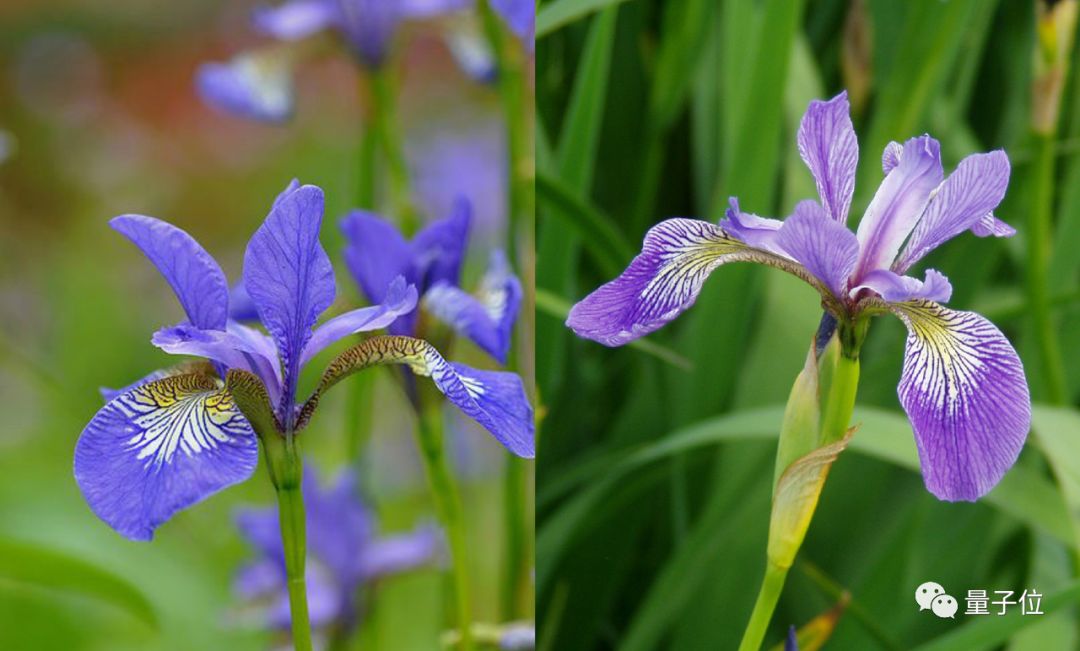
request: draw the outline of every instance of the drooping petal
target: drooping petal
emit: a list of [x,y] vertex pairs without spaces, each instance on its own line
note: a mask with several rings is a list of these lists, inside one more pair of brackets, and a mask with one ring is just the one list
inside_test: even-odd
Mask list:
[[777,244],[821,281],[839,298],[846,294],[848,279],[855,265],[859,252],[858,243],[855,236],[843,223],[830,217],[817,202],[807,200],[798,204],[793,215],[784,221],[777,235]]
[[200,360],[191,360],[163,369],[158,369],[119,389],[113,389],[106,387],[100,387],[99,392],[104,402],[108,403],[117,397],[147,383],[172,376],[195,373],[209,375],[216,373],[215,367],[210,363]]
[[855,185],[855,178],[858,159],[858,144],[850,116],[850,110],[846,91],[827,101],[812,101],[802,119],[797,138],[800,155],[812,173],[821,199],[821,203],[827,216],[843,225],[846,223]]
[[899,164],[903,154],[903,145],[894,141],[890,141],[883,150],[882,159],[882,166],[883,172],[886,176]]
[[465,199],[459,199],[448,217],[432,222],[418,232],[412,242],[415,263],[420,275],[418,285],[422,291],[440,281],[458,285],[461,267],[467,246],[469,230],[472,217],[471,203]]
[[319,240],[319,235],[324,205],[323,191],[316,186],[305,185],[284,197],[273,207],[265,221],[251,238],[245,254],[243,274],[245,286],[258,309],[261,320],[276,342],[284,373],[284,387],[280,417],[285,420],[293,400],[300,367],[302,351],[312,335],[311,329],[321,314],[333,303],[336,291],[333,270],[329,259]]
[[387,537],[370,542],[358,559],[360,564],[359,573],[362,580],[375,580],[379,578],[412,570],[431,564],[439,559],[443,550],[443,538],[438,529],[430,525],[422,525],[412,532]]
[[425,288],[419,285],[420,279],[413,262],[413,255],[409,244],[394,226],[374,213],[355,209],[339,221],[339,227],[347,242],[344,255],[349,271],[369,301],[382,304],[388,287],[397,276],[403,276],[408,284],[417,285],[421,294]]
[[150,540],[156,527],[181,510],[226,487],[249,478],[255,470],[258,453],[255,435],[219,380],[208,376],[189,374],[152,381],[118,397],[99,410],[81,434],[75,450],[74,475],[86,501],[96,515],[125,537],[135,540]]
[[512,373],[477,370],[464,365],[448,363],[431,344],[423,340],[405,336],[375,336],[345,351],[331,362],[315,392],[301,410],[298,421],[301,426],[306,422],[327,390],[349,375],[375,365],[406,364],[416,375],[429,377],[452,404],[486,429],[513,454],[528,458],[534,457],[534,431],[533,410],[528,401],[521,378]]
[[890,308],[903,320],[909,331],[898,395],[914,429],[924,480],[928,490],[944,501],[975,501],[993,488],[1017,459],[1029,431],[1031,407],[1029,391],[1021,361],[1010,343],[994,325],[977,313],[949,310],[927,300],[889,304]]
[[1010,174],[1010,164],[1006,154],[1001,150],[983,154],[971,155],[962,160],[956,169],[945,181],[929,202],[921,219],[914,229],[902,254],[893,266],[894,270],[903,273],[928,253],[946,241],[979,224],[1002,200],[1006,191]]
[[507,262],[501,251],[493,251],[491,265],[482,283],[480,297],[476,298],[457,287],[444,283],[437,283],[424,296],[425,310],[434,317],[450,325],[460,334],[467,337],[500,363],[505,364],[512,342],[512,332],[521,304],[523,292],[520,282],[510,272]]
[[329,0],[290,0],[275,7],[265,6],[256,8],[251,18],[256,29],[269,36],[283,40],[298,40],[318,32],[335,26],[340,23],[341,17],[340,3]]
[[163,328],[156,332],[151,339],[153,345],[170,354],[198,356],[220,363],[226,367],[246,370],[259,376],[273,400],[279,399],[282,391],[280,371],[275,357],[267,357],[266,342],[264,335],[231,321],[228,330],[204,330],[185,324]]
[[996,218],[992,211],[985,215],[973,225],[970,230],[978,237],[986,237],[990,236],[999,237],[1011,237],[1015,235],[1017,231],[1008,224]]
[[526,46],[529,50],[533,49],[535,36],[535,3],[530,0],[490,0],[491,7],[505,22],[510,29]]
[[374,306],[356,309],[331,319],[316,329],[302,354],[300,364],[304,365],[313,357],[330,345],[350,335],[388,327],[402,315],[412,313],[416,308],[418,297],[416,288],[412,285],[406,285],[404,277],[398,276],[391,284],[385,295],[385,302]]
[[155,266],[173,289],[190,322],[199,328],[214,329],[224,329],[228,317],[229,291],[224,272],[210,254],[185,231],[155,218],[139,215],[123,215],[110,220],[110,226],[134,243]]
[[725,218],[718,224],[730,236],[749,246],[768,251],[780,255],[787,255],[776,243],[777,233],[783,224],[780,220],[762,217],[749,213],[745,213],[740,210],[738,199],[734,197],[729,197],[729,209],[725,213]]
[[864,277],[862,284],[851,289],[851,296],[855,297],[860,289],[869,289],[877,293],[885,300],[891,302],[900,302],[921,299],[942,303],[948,302],[952,293],[952,286],[946,277],[936,270],[927,269],[924,282],[909,276],[900,275],[888,270],[875,270]]
[[200,97],[208,105],[227,114],[242,118],[271,123],[283,123],[292,117],[295,105],[291,65],[287,58],[272,50],[239,54],[227,62],[212,62],[201,65],[196,72],[195,84]]
[[865,274],[876,269],[890,268],[901,246],[920,218],[932,193],[943,180],[939,143],[928,135],[907,140],[904,146],[899,164],[884,179],[858,227],[857,236],[860,246],[860,256],[853,276],[857,284]]

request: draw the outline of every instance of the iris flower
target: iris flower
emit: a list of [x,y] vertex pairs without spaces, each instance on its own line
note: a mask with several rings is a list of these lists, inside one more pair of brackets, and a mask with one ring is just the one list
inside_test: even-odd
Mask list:
[[[324,489],[316,479],[317,473],[309,466],[302,475],[308,543],[307,547],[306,580],[311,623],[314,628],[338,627],[346,633],[357,623],[356,597],[359,588],[385,578],[438,562],[443,555],[443,543],[440,531],[429,525],[422,525],[411,532],[385,537],[378,537],[374,515],[360,499],[355,473],[350,470],[343,471],[332,485]],[[291,622],[278,510],[274,507],[242,510],[236,518],[242,535],[257,549],[259,557],[241,569],[235,581],[236,590],[242,598],[267,602],[269,625],[287,630]]]
[[[459,287],[459,278],[470,229],[471,207],[467,201],[459,200],[448,217],[434,221],[419,231],[411,241],[406,240],[392,224],[373,213],[355,210],[342,219],[340,225],[347,241],[345,260],[352,275],[371,302],[380,303],[386,300],[387,280],[400,275],[419,289],[424,313],[449,325],[459,334],[468,338],[498,362],[505,364],[512,341],[512,330],[521,306],[522,290],[520,282],[511,272],[504,254],[497,250],[492,252],[488,268],[481,282],[479,296],[474,296]],[[390,326],[391,333],[418,335],[419,314],[412,312]]]
[[446,362],[428,342],[406,337],[376,337],[347,350],[330,364],[315,392],[304,404],[296,401],[297,384],[302,368],[323,349],[352,334],[384,328],[416,307],[417,291],[400,277],[388,281],[383,304],[347,312],[313,328],[320,315],[334,302],[336,291],[333,268],[318,238],[325,203],[321,189],[293,182],[275,201],[264,223],[249,240],[244,259],[244,285],[268,334],[229,320],[229,289],[219,264],[186,232],[149,216],[125,215],[112,219],[111,226],[138,246],[171,285],[189,320],[154,333],[153,344],[169,353],[206,358],[210,363],[191,362],[153,373],[120,391],[106,392],[107,403],[83,430],[75,450],[75,478],[90,507],[100,518],[124,536],[137,540],[151,540],[154,530],[176,512],[252,475],[257,463],[256,432],[238,406],[232,383],[265,404],[266,422],[257,422],[260,437],[300,431],[306,426],[323,392],[348,374],[374,364],[406,364],[418,375],[429,376],[448,400],[519,454],[532,449],[533,417],[520,378],[513,374],[484,371]]
[[[250,119],[268,122],[283,122],[292,116],[294,105],[292,70],[299,51],[287,46],[324,32],[335,33],[364,67],[376,70],[385,65],[399,27],[406,21],[458,14],[474,5],[474,0],[289,0],[279,5],[259,7],[253,14],[252,21],[256,30],[280,42],[285,47],[268,47],[241,53],[227,62],[212,62],[201,65],[196,74],[196,87],[203,99],[210,105],[227,113]],[[456,21],[449,26],[447,37],[451,49],[467,73],[482,81],[490,81],[493,69],[490,52],[466,22]],[[535,8],[532,0],[494,0],[491,7],[505,22],[510,30],[531,46],[535,25]]]
[[900,318],[908,331],[903,369],[898,388],[899,399],[913,427],[925,483],[929,491],[943,500],[975,500],[990,490],[1016,461],[1030,426],[1030,397],[1021,361],[1005,336],[981,314],[944,308],[952,288],[943,274],[927,269],[923,281],[905,274],[923,257],[948,240],[968,230],[979,236],[1011,236],[1016,232],[992,214],[1006,192],[1011,165],[1003,150],[969,156],[945,179],[938,141],[926,135],[886,146],[882,160],[884,178],[854,234],[846,226],[855,184],[858,149],[845,92],[829,101],[812,101],[797,133],[799,151],[815,179],[820,201],[803,200],[784,222],[741,212],[735,199],[720,224],[678,217],[659,223],[646,234],[642,251],[619,277],[596,290],[572,308],[566,324],[579,335],[610,346],[619,346],[660,328],[693,305],[707,276],[723,263],[741,261],[759,262],[792,273],[820,291],[826,314],[841,324],[854,324],[868,316],[891,313]]

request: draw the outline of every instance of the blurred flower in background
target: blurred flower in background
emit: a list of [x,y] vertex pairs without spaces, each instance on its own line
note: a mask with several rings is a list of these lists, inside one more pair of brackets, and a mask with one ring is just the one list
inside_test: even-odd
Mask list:
[[[371,588],[380,580],[442,562],[444,545],[440,532],[433,525],[423,524],[409,532],[387,536],[379,536],[375,514],[360,500],[356,473],[350,469],[343,470],[331,484],[321,485],[315,468],[309,462],[305,467],[303,487],[308,537],[308,558],[306,573],[311,623],[313,627],[344,635],[360,623],[357,599],[362,588]],[[279,517],[276,507],[241,510],[237,516],[237,524],[243,536],[260,556],[239,570],[234,585],[237,594],[243,599],[259,603],[267,624],[275,628],[286,629],[291,625],[283,550],[281,543]]]

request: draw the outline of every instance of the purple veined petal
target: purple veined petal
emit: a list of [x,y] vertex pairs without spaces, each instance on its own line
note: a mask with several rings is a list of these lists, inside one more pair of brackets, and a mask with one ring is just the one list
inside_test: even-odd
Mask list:
[[[386,291],[396,277],[403,276],[408,284],[418,285],[420,280],[414,266],[412,251],[408,242],[392,224],[373,213],[356,209],[340,220],[339,227],[347,242],[343,253],[350,273],[368,300],[374,303],[382,303],[386,297]],[[425,289],[418,286],[420,293]]]
[[269,36],[282,40],[290,41],[305,38],[320,31],[337,26],[341,20],[341,13],[339,3],[332,0],[289,0],[277,6],[264,6],[256,8],[251,16],[255,29]]
[[418,232],[411,243],[415,262],[420,275],[418,285],[423,293],[425,289],[441,281],[455,285],[459,284],[460,272],[466,249],[472,216],[471,204],[467,199],[461,198],[455,202],[453,209],[448,217],[432,222]]
[[783,256],[788,254],[776,244],[777,234],[783,223],[779,220],[768,218],[763,218],[750,213],[745,213],[740,210],[738,199],[734,197],[729,197],[729,208],[725,213],[725,218],[718,223],[724,231],[732,237],[747,245]]
[[99,410],[82,433],[75,448],[74,475],[81,492],[95,514],[120,534],[132,540],[151,540],[154,530],[178,511],[253,475],[259,454],[255,435],[219,379],[201,375],[181,375],[150,382],[116,398]]
[[674,217],[651,228],[645,236],[642,251],[619,277],[602,286],[572,307],[566,323],[576,334],[609,346],[620,346],[654,331],[667,324],[693,305],[705,280],[713,270],[747,248],[729,236],[720,227],[705,221]]
[[385,295],[383,304],[356,309],[331,319],[316,329],[303,351],[300,362],[301,366],[327,347],[347,336],[388,327],[403,315],[411,313],[415,310],[418,300],[417,289],[412,285],[407,285],[403,276],[398,276],[391,284]]
[[198,327],[209,329],[224,329],[228,314],[229,292],[224,272],[212,256],[185,231],[155,218],[139,215],[123,215],[110,220],[110,226],[134,243],[155,266],[173,289],[189,320]]
[[437,563],[444,553],[444,542],[440,531],[432,525],[422,525],[413,532],[395,535],[372,541],[366,546],[359,558],[359,575],[364,582],[406,572]]
[[1017,231],[1008,224],[996,218],[992,211],[986,214],[971,227],[970,231],[978,237],[1011,237],[1015,235]]
[[117,397],[147,383],[168,377],[178,374],[170,369],[158,369],[137,380],[126,386],[119,389],[113,389],[105,387],[100,387],[99,392],[104,402],[108,403]]
[[272,208],[264,223],[250,239],[245,253],[243,273],[244,284],[256,305],[262,322],[276,342],[283,369],[284,385],[279,415],[283,421],[290,418],[300,366],[302,352],[312,335],[312,327],[320,316],[334,301],[336,290],[333,270],[330,260],[318,239],[324,207],[323,191],[316,186],[305,185],[284,197]]
[[944,304],[951,298],[952,290],[951,284],[945,276],[936,270],[927,269],[924,282],[909,276],[897,274],[889,270],[875,270],[865,276],[861,285],[852,288],[850,294],[854,298],[861,289],[869,289],[875,292],[888,302],[899,302],[922,299]]
[[859,247],[855,235],[840,221],[831,218],[817,202],[809,200],[798,203],[793,215],[787,219],[777,233],[776,243],[830,289],[837,298],[845,296],[849,277],[854,268],[859,252]]
[[242,281],[235,284],[229,292],[229,319],[239,322],[257,322],[259,318],[257,309],[246,289]]
[[883,172],[886,176],[896,167],[899,165],[903,154],[903,145],[892,140],[885,148],[882,155],[882,166]]
[[1031,402],[1022,362],[1007,339],[991,322],[975,312],[952,311],[929,301],[890,303],[890,308],[903,320],[908,329],[904,366],[897,393],[914,429],[924,480],[928,490],[940,499],[948,501],[974,501],[989,492],[1016,461],[1030,428]]
[[963,159],[930,200],[922,217],[912,233],[902,254],[893,266],[894,270],[903,273],[928,253],[946,241],[979,224],[986,215],[996,208],[1004,197],[1010,176],[1010,163],[1004,151],[972,155]]
[[227,62],[212,62],[201,65],[196,72],[195,84],[199,95],[206,104],[224,113],[237,117],[271,123],[283,123],[292,117],[294,110],[294,93],[291,64],[287,57],[272,51],[241,53]]
[[301,187],[301,183],[297,178],[293,178],[287,185],[285,189],[280,192],[275,198],[272,204],[272,208],[277,207],[283,200]]
[[275,357],[267,357],[267,343],[273,344],[263,334],[231,321],[226,331],[212,330],[202,330],[186,324],[163,328],[156,332],[151,339],[153,345],[170,354],[198,356],[215,361],[229,368],[238,368],[254,373],[262,380],[272,401],[280,399],[282,391],[281,373]]
[[510,29],[527,47],[530,51],[534,48],[535,32],[535,3],[530,0],[490,0],[491,8],[500,16]]
[[842,225],[846,224],[854,189],[859,150],[856,136],[850,117],[850,110],[846,91],[827,101],[812,101],[802,119],[797,136],[798,148],[801,156],[813,175],[825,214]]
[[939,143],[928,135],[909,140],[905,143],[899,164],[887,175],[877,191],[858,227],[857,236],[860,246],[860,254],[853,280],[858,284],[864,275],[876,269],[890,268],[901,246],[916,225],[926,207],[932,193],[940,184],[943,176]]

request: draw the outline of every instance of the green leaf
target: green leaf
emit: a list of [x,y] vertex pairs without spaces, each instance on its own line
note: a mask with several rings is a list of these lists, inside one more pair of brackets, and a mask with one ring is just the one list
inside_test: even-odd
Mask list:
[[555,0],[542,5],[537,14],[535,36],[537,40],[550,33],[566,25],[586,17],[609,6],[624,2],[627,0]]
[[1080,430],[1080,412],[1071,408],[1061,408],[1044,405],[1034,405],[1032,415],[1034,439],[1042,450],[1047,461],[1053,471],[1063,498],[1068,506],[1075,537],[1071,546],[1080,552],[1080,441],[1076,435]]
[[548,209],[548,214],[557,218],[564,228],[575,233],[595,260],[606,276],[616,277],[635,254],[634,250],[611,220],[588,202],[580,197],[563,182],[541,172],[537,175],[536,182],[537,195],[542,205]]
[[154,630],[158,631],[158,619],[153,607],[146,597],[131,583],[109,571],[68,553],[44,548],[35,544],[0,539],[0,579],[19,585],[73,594],[106,602],[125,611]]

